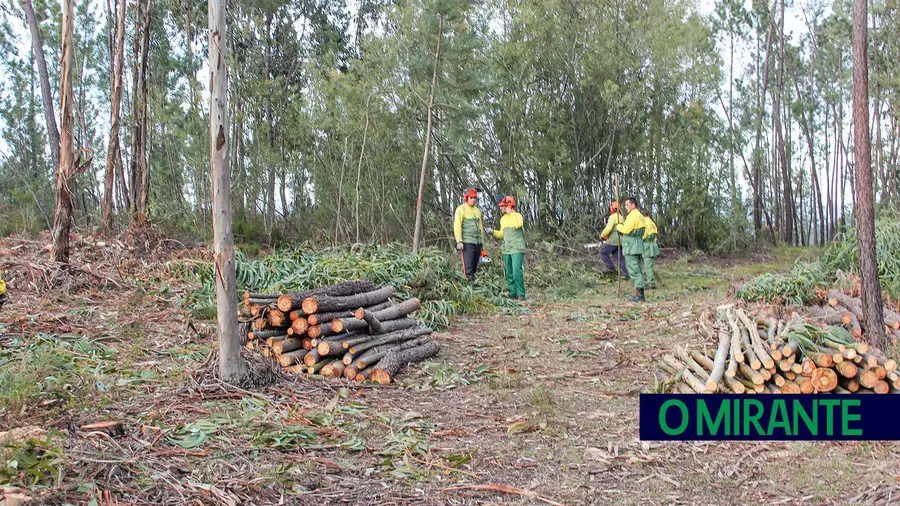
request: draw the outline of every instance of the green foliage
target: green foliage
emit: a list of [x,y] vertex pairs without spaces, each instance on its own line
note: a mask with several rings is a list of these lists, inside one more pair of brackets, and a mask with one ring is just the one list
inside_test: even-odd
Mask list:
[[[876,236],[876,252],[879,270],[879,276],[883,289],[895,297],[900,296],[900,219],[894,218],[885,218],[876,220],[875,232]],[[843,272],[855,274],[859,274],[859,263],[856,231],[852,229],[843,235],[842,239],[829,245],[820,259],[826,272],[831,276],[836,276],[839,272]]]
[[103,402],[105,392],[116,386],[118,381],[111,375],[116,371],[116,350],[81,336],[64,335],[54,336],[39,334],[22,339],[19,333],[10,333],[12,345],[0,348],[0,412],[14,418],[23,405],[34,405],[43,400],[53,401],[90,400],[97,407]]
[[0,448],[0,485],[12,484],[27,487],[33,487],[39,485],[48,486],[60,483],[62,476],[65,459],[62,448],[52,445],[53,433],[47,438],[32,438],[20,443],[8,443]]
[[821,264],[817,262],[807,263],[797,261],[790,273],[770,273],[759,276],[739,287],[737,297],[749,302],[779,302],[803,305],[813,300],[816,294],[816,290],[825,286],[827,281]]

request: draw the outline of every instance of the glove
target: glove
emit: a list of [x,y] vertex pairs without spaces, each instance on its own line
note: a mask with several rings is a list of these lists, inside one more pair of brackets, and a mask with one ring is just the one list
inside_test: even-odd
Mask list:
[[457,242],[456,247],[458,251],[462,251],[463,249],[463,242]]
[[606,241],[608,238],[608,236],[601,236],[601,240]]
[[491,228],[486,228],[485,230],[487,234],[492,235],[494,234],[495,230]]

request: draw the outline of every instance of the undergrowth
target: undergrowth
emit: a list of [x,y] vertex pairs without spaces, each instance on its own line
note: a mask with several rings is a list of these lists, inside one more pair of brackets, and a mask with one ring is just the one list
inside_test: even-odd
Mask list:
[[[455,315],[501,310],[518,311],[522,309],[516,302],[501,296],[507,289],[502,259],[498,257],[478,267],[476,288],[470,288],[463,275],[459,259],[447,256],[438,249],[428,248],[413,255],[406,246],[356,244],[351,246],[332,248],[313,253],[300,248],[279,250],[264,258],[250,259],[239,251],[236,255],[236,271],[238,291],[291,293],[350,280],[367,280],[380,285],[391,285],[397,288],[400,300],[417,296],[422,302],[422,307],[415,316],[434,328],[446,327]],[[546,257],[540,257],[526,272],[526,287],[551,291],[571,292],[580,290],[595,282],[585,269],[570,262],[555,261]],[[183,279],[199,282],[199,287],[184,298],[183,304],[196,315],[214,314],[215,292],[212,262],[180,261],[169,263],[170,270]]]
[[[859,266],[858,247],[855,230],[851,229],[843,235],[842,239],[831,243],[817,261],[809,262],[797,261],[790,273],[770,273],[764,274],[746,283],[739,288],[737,296],[747,301],[788,302],[800,305],[810,302],[815,296],[815,290],[835,285],[837,280],[847,275],[859,276]],[[900,296],[900,219],[890,216],[876,221],[876,251],[882,290],[894,298]]]

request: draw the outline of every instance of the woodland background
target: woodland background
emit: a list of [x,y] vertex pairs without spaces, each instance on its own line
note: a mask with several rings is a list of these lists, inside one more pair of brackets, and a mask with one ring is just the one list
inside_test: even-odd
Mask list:
[[[762,240],[798,245],[823,244],[853,225],[853,144],[851,94],[851,3],[846,0],[751,1],[721,0],[703,9],[686,0],[410,1],[245,0],[228,2],[233,197],[237,242],[263,244],[306,239],[323,244],[411,241],[432,77],[436,75],[424,204],[424,244],[450,247],[450,218],[464,188],[472,184],[488,192],[482,208],[495,220],[494,195],[510,193],[517,198],[533,239],[595,241],[618,179],[620,196],[634,195],[653,212],[666,245],[729,252]],[[119,230],[145,217],[172,237],[187,241],[209,239],[210,225],[206,2],[193,0],[77,1],[75,25],[75,144],[81,160],[92,160],[76,178],[75,213],[80,228],[110,224]],[[0,235],[51,228],[56,155],[51,148],[59,102],[60,4],[43,0],[3,0],[0,38]],[[870,111],[876,203],[883,205],[900,200],[898,161],[900,29],[897,0],[872,0],[869,11]],[[110,134],[118,13],[124,12],[121,116],[118,133]],[[799,25],[786,29],[785,10]]]

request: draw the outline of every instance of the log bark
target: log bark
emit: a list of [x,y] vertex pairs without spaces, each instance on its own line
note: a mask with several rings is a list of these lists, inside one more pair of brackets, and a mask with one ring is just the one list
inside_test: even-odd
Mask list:
[[357,355],[376,346],[392,343],[404,341],[425,335],[431,334],[432,330],[424,327],[416,327],[386,334],[381,336],[377,339],[351,347],[347,350],[354,355]]
[[297,337],[289,337],[271,345],[274,352],[280,354],[298,350],[303,348],[303,338]]
[[410,363],[419,362],[436,355],[440,350],[440,346],[437,341],[431,340],[425,344],[411,348],[396,352],[388,352],[379,362],[376,368],[372,369],[371,379],[378,384],[388,384],[392,382],[401,368]]
[[382,310],[392,306],[393,302],[389,300],[388,301],[365,308],[358,308],[352,312],[355,317],[359,319],[363,319],[365,311],[373,312]]
[[763,366],[767,369],[775,367],[775,362],[767,351],[758,332],[758,328],[754,320],[752,322],[742,309],[736,309],[736,313],[738,317],[747,329],[750,343],[753,348],[755,353]]
[[308,366],[307,370],[307,374],[319,374],[322,369],[334,360],[326,359],[316,362],[313,366]]
[[705,383],[695,376],[686,365],[677,361],[672,355],[667,355],[662,358],[662,363],[673,375],[680,375],[681,379],[691,387],[696,393],[701,394],[706,393],[707,389]]
[[341,341],[324,341],[317,344],[316,348],[320,356],[333,356],[346,353],[342,345]]
[[305,356],[308,354],[307,350],[301,349],[298,349],[282,353],[278,356],[279,364],[284,367],[291,366],[295,364],[302,364]]
[[383,328],[382,321],[394,320],[406,316],[420,308],[420,302],[417,298],[413,298],[391,307],[372,313],[364,312],[364,319],[358,319],[354,317],[336,319],[332,321],[330,325],[333,332],[338,333],[347,331],[358,330],[369,326],[371,334],[379,334],[384,332]]
[[307,354],[304,357],[304,363],[308,366],[312,366],[322,359],[321,355],[319,355],[317,348],[312,348],[314,349],[309,350]]
[[[334,312],[316,314],[308,315],[307,320],[309,325],[316,325],[327,324],[335,319],[348,317],[351,313],[350,311],[336,311]],[[302,309],[296,312],[302,313]]]
[[750,342],[749,333],[744,329],[740,329],[742,347],[745,352],[746,361],[750,368],[754,370],[759,370],[762,368],[762,364]]
[[308,314],[313,314],[319,312],[324,312],[342,310],[349,310],[381,303],[389,299],[394,293],[394,289],[391,285],[380,289],[348,296],[318,295],[308,297],[304,299],[301,304],[301,309]]
[[268,330],[249,332],[248,335],[248,339],[255,339],[264,340],[273,337],[287,337],[287,334],[281,328],[276,330]]
[[745,357],[741,350],[742,350],[742,346],[741,333],[736,321],[733,316],[729,314],[728,321],[732,331],[730,343],[730,349],[731,355],[737,363],[742,363],[745,361]]
[[342,376],[345,366],[342,362],[338,360],[334,360],[327,365],[322,368],[321,373],[322,375],[327,377],[338,378]]
[[377,362],[389,352],[398,352],[407,349],[426,344],[432,339],[431,336],[426,336],[394,345],[387,345],[373,348],[359,355],[358,358],[353,359],[352,363],[359,371],[366,368]]
[[[277,298],[277,305],[280,310],[287,313],[295,309],[301,309],[303,300],[307,298],[320,296],[341,297],[350,296],[375,290],[376,286],[372,283],[367,281],[351,281],[305,291],[282,295]],[[314,314],[313,312],[305,311],[306,315]]]

